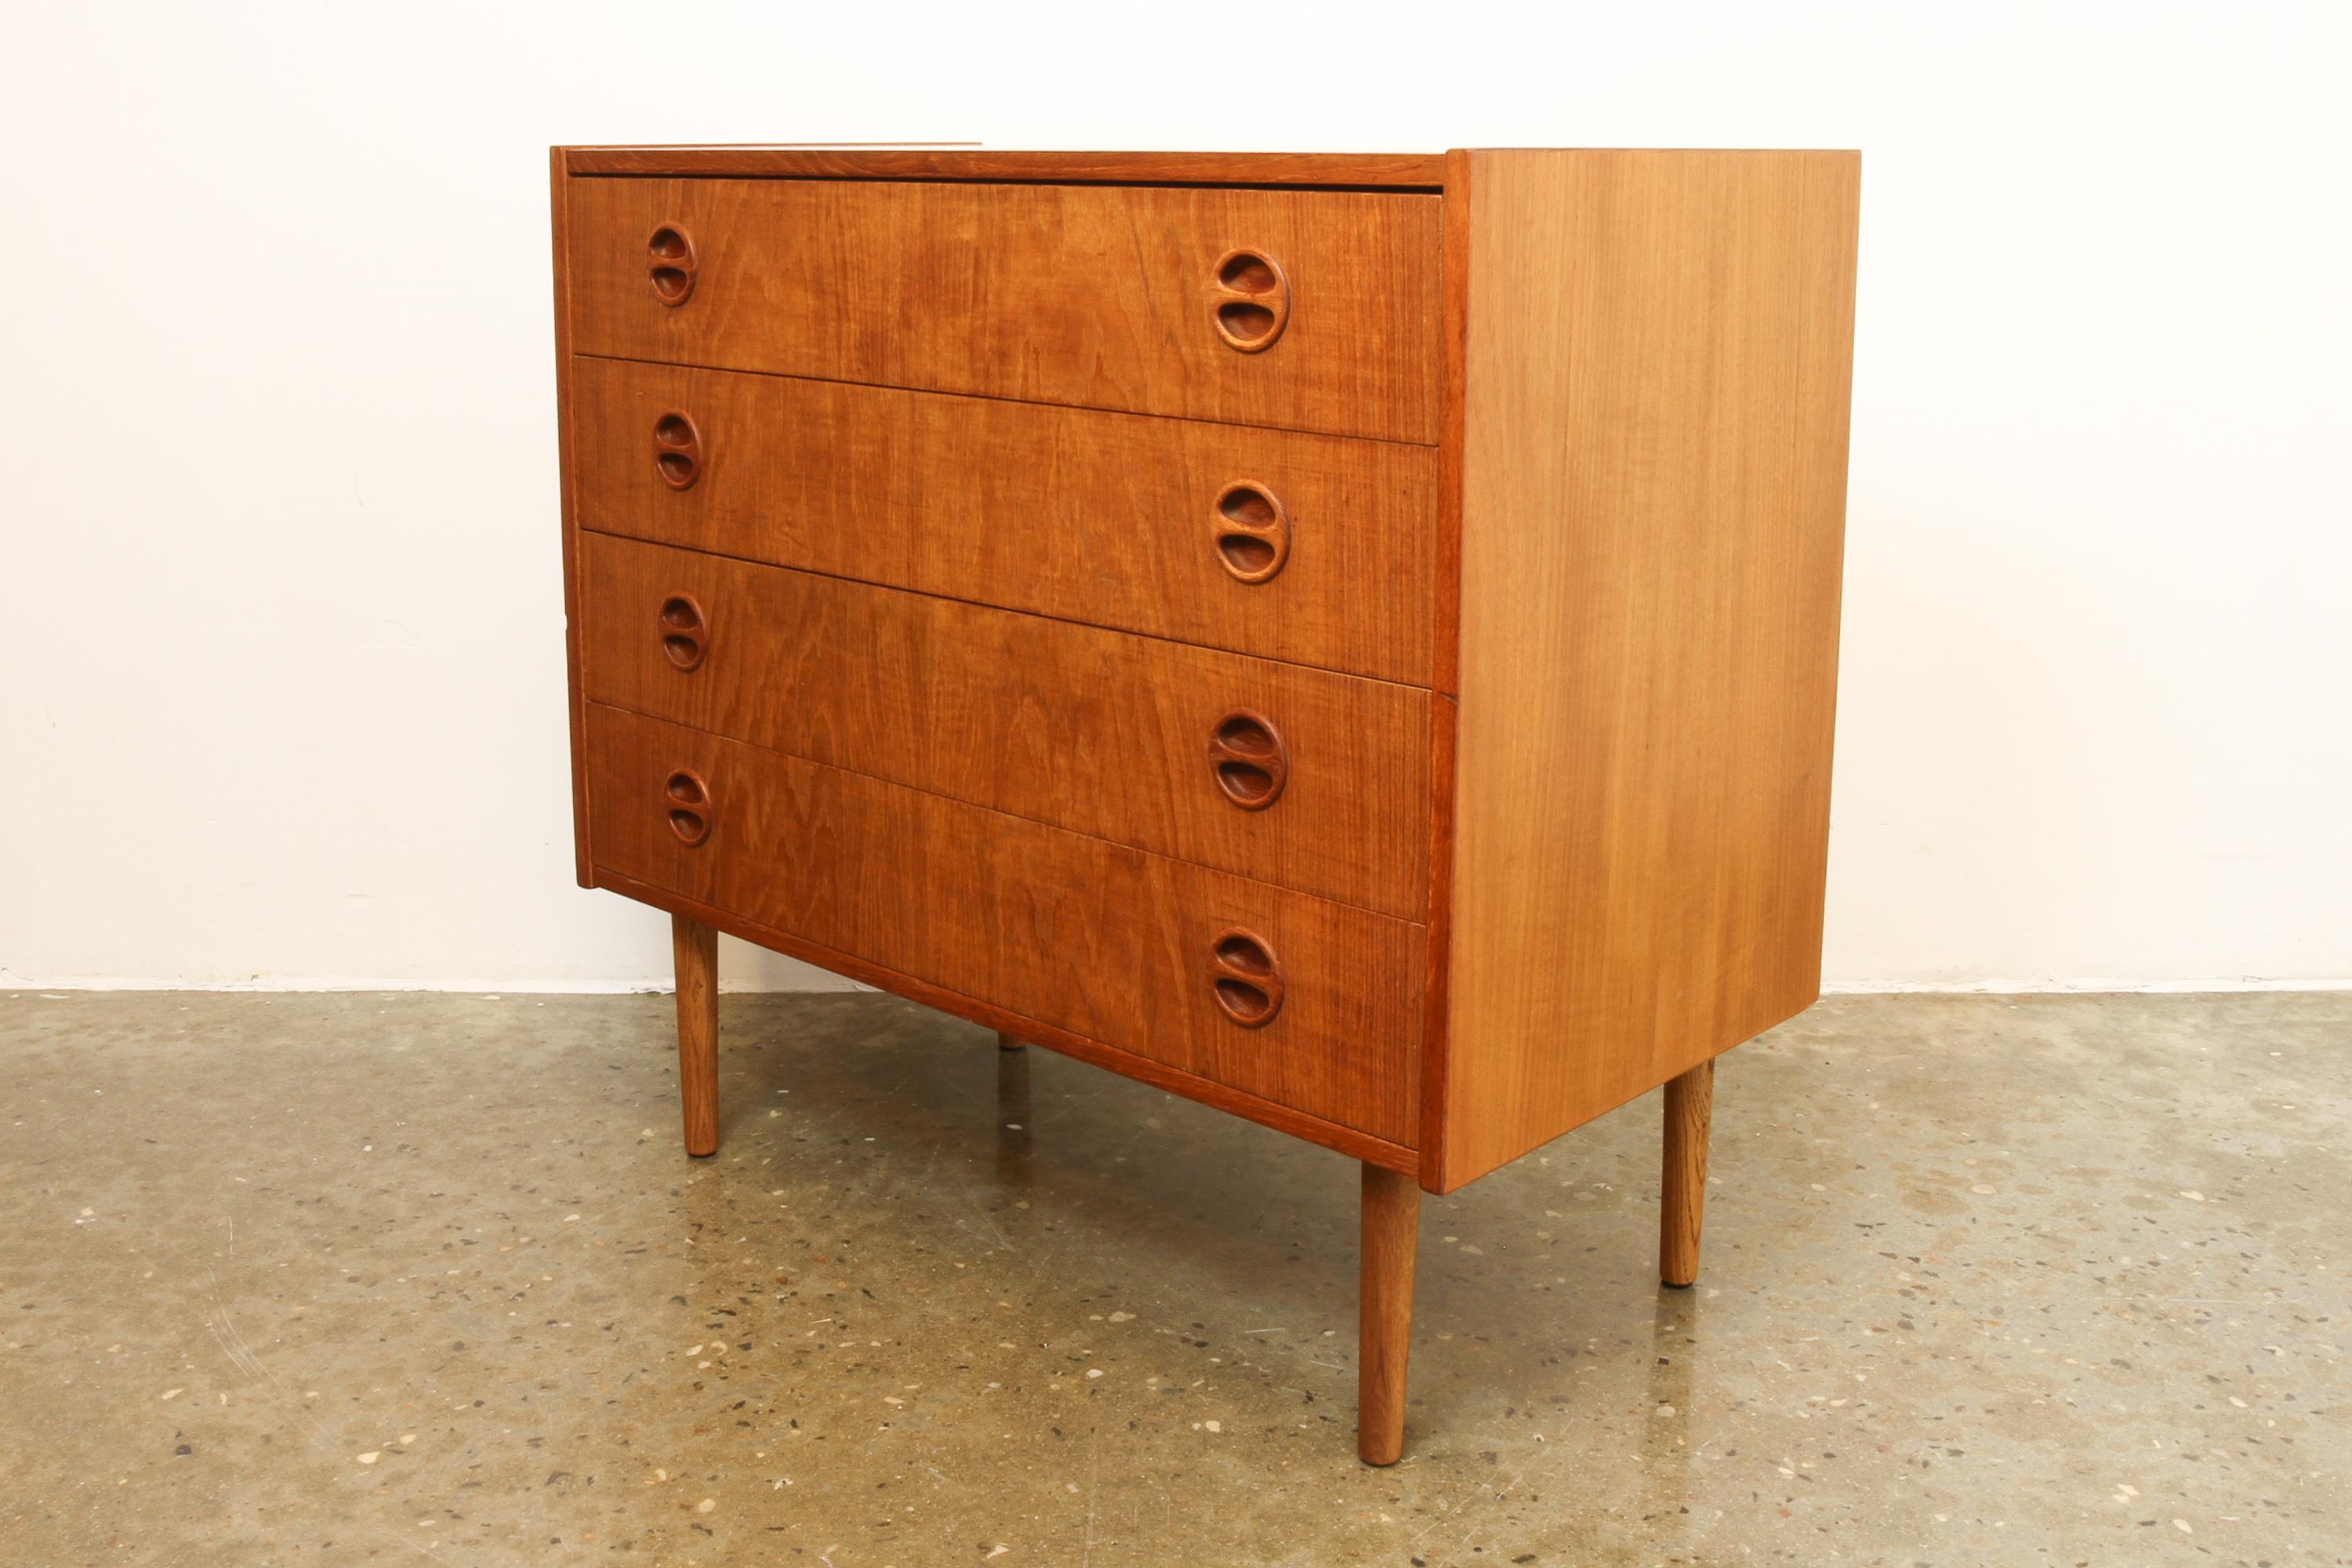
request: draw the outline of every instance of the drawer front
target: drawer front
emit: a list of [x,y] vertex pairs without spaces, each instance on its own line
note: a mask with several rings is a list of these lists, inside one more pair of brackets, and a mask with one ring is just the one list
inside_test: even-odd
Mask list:
[[1407,919],[1423,916],[1430,785],[1430,719],[1426,691],[590,532],[580,544],[583,683],[589,699],[1070,829]]
[[1431,443],[1439,431],[1440,198],[1426,195],[1129,186],[573,177],[566,195],[572,347],[582,353]]
[[1407,683],[1430,681],[1438,454],[1419,447],[799,379],[581,357],[572,360],[574,502],[581,526]]
[[[592,847],[597,867],[1036,1020],[1393,1142],[1414,1145],[1423,928],[593,703],[587,708],[586,756]],[[1246,1026],[1225,1010],[1254,1017],[1277,999],[1270,1019]],[[1269,972],[1249,943],[1272,955]]]

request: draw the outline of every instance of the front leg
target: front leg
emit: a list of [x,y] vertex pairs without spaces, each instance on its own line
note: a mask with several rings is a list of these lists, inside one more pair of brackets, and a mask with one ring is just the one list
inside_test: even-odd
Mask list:
[[1360,1274],[1359,1453],[1366,1463],[1383,1467],[1395,1463],[1402,1455],[1421,1191],[1415,1179],[1368,1163],[1362,1165]]
[[719,1143],[717,1042],[718,1038],[716,931],[680,914],[672,916],[680,1083],[686,1151],[692,1156],[714,1154]]

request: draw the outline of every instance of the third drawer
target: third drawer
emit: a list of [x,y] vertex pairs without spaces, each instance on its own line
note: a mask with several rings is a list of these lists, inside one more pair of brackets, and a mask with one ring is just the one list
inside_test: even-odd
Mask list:
[[588,699],[1091,836],[1412,921],[1424,918],[1431,782],[1431,717],[1425,690],[591,532],[581,535],[582,680]]

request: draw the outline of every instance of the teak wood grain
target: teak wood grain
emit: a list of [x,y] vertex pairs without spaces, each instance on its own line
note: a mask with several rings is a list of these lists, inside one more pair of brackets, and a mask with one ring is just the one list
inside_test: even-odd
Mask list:
[[1459,712],[1441,1147],[1425,1151],[1424,1185],[1446,1192],[1789,1017],[1817,997],[1834,691],[1859,159],[1848,153],[1472,153],[1446,200],[1468,202],[1460,544]]
[[[1039,821],[1414,921],[1422,915],[1427,812],[1427,692],[909,593],[591,533],[582,537],[583,684],[589,699]],[[1239,710],[1263,716],[1279,738],[1287,776],[1272,805],[1244,810],[1221,791],[1210,748],[1221,720]],[[662,607],[684,596],[704,626],[698,663],[681,669],[666,650]]]
[[[1429,587],[1438,507],[1437,454],[1427,447],[877,387],[583,357],[570,365],[575,510],[583,527],[1420,686],[1429,684],[1435,597]],[[1267,581],[1243,583],[1220,564],[1212,525],[1220,494],[1237,481],[1262,485],[1287,513],[1289,556]],[[672,410],[688,414],[701,435],[702,472],[688,489],[673,489],[656,473],[649,440],[656,423]]]
[[[1412,1144],[1422,927],[591,702],[587,735],[593,846],[596,866],[1004,1009],[1398,1145]],[[1276,952],[1287,982],[1282,1011],[1261,1028],[1237,1027],[1218,1010],[1212,981],[1210,944],[1234,928],[1259,933]],[[668,780],[688,771],[708,794],[709,837],[688,847],[670,826]]]
[[[567,199],[573,344],[578,353],[1431,443],[1437,436],[1438,198],[1423,195],[1199,187],[1017,185],[839,181],[573,178]],[[1237,352],[1220,338],[1213,313],[1220,263],[1238,247],[1277,263],[1291,300],[1286,327],[1264,352]],[[664,225],[684,230],[696,249],[696,283],[683,304],[665,304],[649,285],[647,241]]]

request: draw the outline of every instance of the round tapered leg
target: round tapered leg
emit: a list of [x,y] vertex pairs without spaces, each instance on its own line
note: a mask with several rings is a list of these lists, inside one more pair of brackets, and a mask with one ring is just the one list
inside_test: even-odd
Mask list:
[[1659,1275],[1665,1285],[1687,1288],[1697,1278],[1708,1155],[1715,1065],[1711,1059],[1668,1081],[1665,1085]]
[[673,915],[673,941],[677,982],[677,1041],[685,1145],[689,1155],[706,1156],[716,1152],[719,1138],[717,1069],[718,1017],[717,1014],[716,931],[681,915]]
[[1360,1279],[1359,1452],[1364,1462],[1378,1466],[1392,1465],[1402,1455],[1421,1191],[1415,1179],[1367,1163],[1362,1166]]

